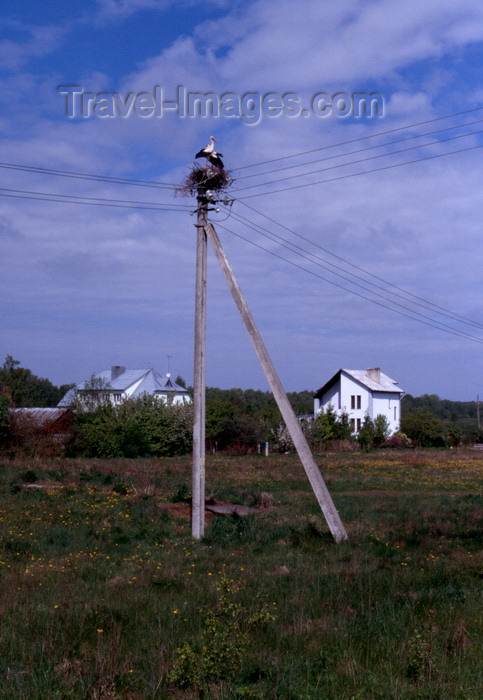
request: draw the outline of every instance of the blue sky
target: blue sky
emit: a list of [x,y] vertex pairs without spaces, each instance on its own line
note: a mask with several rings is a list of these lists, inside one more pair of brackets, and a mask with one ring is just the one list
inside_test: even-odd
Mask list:
[[[175,188],[187,175],[196,153],[213,133],[235,180],[230,191],[233,205],[210,214],[287,391],[318,388],[340,368],[359,369],[377,365],[411,394],[435,393],[454,400],[471,400],[483,395],[482,370],[483,318],[481,300],[481,256],[483,88],[483,5],[477,0],[428,0],[417,2],[344,0],[340,2],[300,1],[94,0],[78,3],[5,1],[0,16],[1,159],[0,176],[0,360],[8,354],[56,384],[79,381],[114,364],[170,370],[192,383],[195,249],[194,200],[176,195]],[[212,386],[268,389],[266,382],[213,256],[209,255],[207,383]],[[173,101],[180,85],[186,92],[257,99],[269,93],[275,101],[290,93],[307,113],[260,111],[258,119],[218,116],[182,116],[174,110],[148,116],[137,108],[122,118],[115,102],[159,94]],[[356,93],[376,93],[383,101],[383,115],[315,114],[310,107],[315,94],[352,96]],[[68,117],[61,85],[95,95],[89,114]]]

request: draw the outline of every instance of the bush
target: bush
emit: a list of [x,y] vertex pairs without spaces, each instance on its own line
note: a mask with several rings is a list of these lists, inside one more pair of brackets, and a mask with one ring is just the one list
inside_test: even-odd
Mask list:
[[9,402],[7,396],[0,395],[0,447],[7,443],[9,436],[8,409],[9,407]]
[[445,444],[443,423],[440,419],[431,413],[422,409],[419,409],[403,417],[401,424],[401,429],[411,440],[416,445],[420,447],[443,447]]
[[307,434],[309,442],[314,446],[321,446],[326,449],[336,441],[345,441],[351,439],[351,430],[347,413],[343,413],[338,417],[332,406],[329,405],[326,412],[320,413],[312,422]]
[[146,456],[173,456],[187,454],[192,448],[192,405],[167,405],[153,397],[147,395],[134,400],[129,400],[118,406],[104,406],[93,412],[81,412],[74,417],[73,434],[69,449],[70,456],[78,456],[108,458],[122,457],[131,458]]
[[257,597],[255,610],[250,611],[240,602],[241,585],[224,574],[216,586],[217,600],[205,613],[201,648],[195,649],[187,641],[178,649],[172,668],[168,676],[168,682],[179,689],[197,688],[204,694],[211,684],[230,679],[235,679],[239,674],[243,659],[252,638],[259,628],[276,619],[266,601]]
[[378,414],[374,420],[371,419],[366,413],[363,424],[358,434],[357,439],[362,448],[367,450],[373,448],[381,447],[385,442],[389,435],[390,429],[389,423],[385,415]]
[[367,413],[366,414],[361,428],[357,436],[357,440],[363,449],[367,450],[371,449],[374,445],[375,437],[375,427],[374,423]]
[[382,446],[382,447],[395,448],[407,448],[411,446],[411,440],[403,432],[398,431],[386,439]]

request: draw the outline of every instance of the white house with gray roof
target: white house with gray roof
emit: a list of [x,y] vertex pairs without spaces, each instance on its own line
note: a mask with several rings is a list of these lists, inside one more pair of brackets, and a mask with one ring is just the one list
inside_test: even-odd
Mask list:
[[169,373],[163,376],[154,369],[128,369],[122,366],[112,366],[110,370],[105,370],[94,375],[88,380],[82,382],[68,392],[58,404],[58,407],[70,406],[78,399],[86,401],[90,400],[99,405],[108,402],[117,405],[128,399],[133,399],[146,395],[151,395],[170,405],[176,404],[191,403],[191,397],[186,389],[173,381]]
[[327,410],[330,404],[337,415],[348,413],[352,433],[358,433],[363,423],[366,414],[373,420],[379,415],[384,415],[388,421],[391,433],[396,431],[400,428],[401,406],[401,399],[404,391],[397,386],[397,382],[384,373],[378,368],[371,368],[364,370],[355,370],[341,369],[317,391],[314,397],[314,417]]

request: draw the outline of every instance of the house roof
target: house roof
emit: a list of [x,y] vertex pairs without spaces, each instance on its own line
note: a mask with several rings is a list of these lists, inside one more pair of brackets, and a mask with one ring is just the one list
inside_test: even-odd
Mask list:
[[340,369],[333,377],[316,392],[315,398],[320,398],[339,380],[342,373],[350,377],[373,392],[378,392],[402,394],[405,392],[402,389],[396,386],[398,382],[382,372],[378,369],[379,381],[374,378],[374,374],[368,375],[369,370],[358,370]]
[[162,375],[153,369],[130,369],[118,368],[118,372],[114,373],[113,369],[105,370],[93,375],[94,380],[99,380],[99,389],[90,388],[91,379],[82,382],[68,392],[59,403],[58,407],[71,405],[75,399],[76,393],[84,391],[97,391],[104,393],[123,393],[128,391],[133,385],[138,384],[129,397],[136,398],[144,394],[154,395],[171,393],[180,394],[188,394],[187,389],[174,382],[169,375]]
[[41,408],[15,408],[9,409],[9,413],[14,416],[27,417],[40,427],[49,423],[53,423],[65,415],[69,413],[69,409],[62,407],[43,407]]

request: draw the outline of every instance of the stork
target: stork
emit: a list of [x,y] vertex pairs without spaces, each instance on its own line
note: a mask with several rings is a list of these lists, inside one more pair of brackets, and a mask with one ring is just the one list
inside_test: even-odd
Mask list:
[[219,169],[223,169],[224,167],[221,157],[223,154],[215,152],[215,145],[216,139],[212,136],[210,136],[210,143],[201,150],[196,154],[195,158],[200,158],[204,157],[209,163]]

